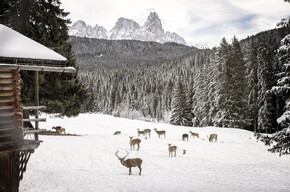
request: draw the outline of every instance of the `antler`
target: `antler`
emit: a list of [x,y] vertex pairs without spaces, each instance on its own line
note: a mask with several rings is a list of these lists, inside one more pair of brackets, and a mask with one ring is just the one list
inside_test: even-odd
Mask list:
[[118,159],[122,159],[118,156],[118,152],[120,151],[116,151],[115,155]]
[[125,156],[122,158],[118,156],[118,152],[120,151],[116,151],[115,156],[119,159],[124,159],[131,153],[126,150],[126,154],[127,152],[126,156]]
[[123,157],[124,159],[131,153],[126,150],[127,153],[125,157]]

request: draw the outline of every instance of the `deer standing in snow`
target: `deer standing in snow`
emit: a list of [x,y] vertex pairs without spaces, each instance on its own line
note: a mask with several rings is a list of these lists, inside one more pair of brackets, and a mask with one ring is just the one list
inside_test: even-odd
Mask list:
[[145,135],[144,131],[141,131],[139,128],[137,129],[138,137],[140,137],[140,135],[146,136]]
[[199,138],[199,134],[197,133],[195,133],[191,131],[189,132],[194,139],[195,135],[198,139]]
[[147,135],[148,133],[150,139],[151,135],[151,129],[144,129],[145,138],[147,139]]
[[142,159],[138,158],[126,159],[125,161],[125,159],[129,154],[128,150],[126,156],[122,158],[118,156],[118,150],[115,154],[115,155],[120,161],[122,165],[128,168],[129,168],[129,175],[132,175],[131,168],[134,167],[138,167],[140,171],[139,170],[139,175],[141,175],[142,168],[141,167],[142,163]]
[[155,130],[159,137],[160,139],[160,135],[164,135],[164,138],[166,138],[166,131],[162,130],[163,131],[157,131],[157,128],[153,129]]
[[210,142],[214,141],[213,140],[214,138],[217,143],[217,140],[218,134],[210,134],[209,141]]
[[176,153],[177,147],[175,146],[170,146],[173,144],[168,144],[169,148],[168,146],[169,154],[169,158],[171,153],[171,157],[173,157],[173,151],[175,155],[176,158]]
[[132,146],[134,150],[135,149],[135,145],[139,146],[138,147],[137,150],[139,150],[140,146],[141,140],[137,138],[138,139],[133,139],[133,137],[129,136],[130,140],[129,145],[130,143],[130,148],[132,151]]
[[190,136],[187,134],[183,134],[182,137],[183,142],[186,138],[188,142],[188,138]]

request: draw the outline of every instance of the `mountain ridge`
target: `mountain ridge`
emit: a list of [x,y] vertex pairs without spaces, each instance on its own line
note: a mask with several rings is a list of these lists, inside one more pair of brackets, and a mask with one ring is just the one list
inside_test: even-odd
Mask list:
[[109,31],[102,26],[96,25],[94,27],[87,25],[84,21],[80,20],[72,24],[69,28],[69,35],[72,36],[92,38],[114,40],[124,40],[122,39],[130,40],[153,41],[160,43],[173,42],[186,45],[185,40],[176,33],[167,31],[163,29],[161,20],[156,12],[151,12],[143,26],[141,27],[136,21],[122,17],[119,18],[112,29]]

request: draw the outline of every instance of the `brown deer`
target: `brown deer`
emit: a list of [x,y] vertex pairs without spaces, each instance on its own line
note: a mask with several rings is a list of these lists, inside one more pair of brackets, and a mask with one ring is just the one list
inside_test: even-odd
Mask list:
[[165,130],[159,131],[158,132],[156,127],[154,130],[155,130],[159,137],[159,139],[161,135],[164,135],[164,138],[166,138],[166,131]]
[[129,154],[128,150],[126,156],[122,158],[118,156],[118,150],[115,154],[116,156],[120,161],[122,165],[128,168],[129,168],[129,175],[132,175],[131,168],[134,167],[138,167],[140,171],[139,170],[139,175],[141,175],[142,168],[141,167],[142,163],[142,159],[138,158],[126,159],[125,161],[125,159]]
[[139,138],[141,134],[142,135],[145,136],[145,135],[144,131],[140,131],[139,127],[137,130],[138,136]]
[[176,158],[176,153],[177,147],[175,146],[170,146],[173,144],[168,144],[169,148],[168,146],[169,154],[169,158],[171,153],[171,157],[173,157],[173,151],[175,155]]
[[209,141],[210,142],[214,141],[213,140],[214,138],[216,143],[217,141],[218,134],[210,134]]
[[134,151],[135,147],[136,144],[138,146],[137,150],[139,150],[140,146],[141,140],[137,138],[138,139],[133,139],[133,137],[129,136],[130,140],[129,145],[130,143],[130,148],[132,151],[132,146]]
[[121,134],[121,131],[117,131],[112,135],[117,135]]
[[190,136],[187,134],[183,134],[182,137],[183,142],[186,138],[188,142],[188,138]]
[[148,133],[150,139],[151,135],[151,129],[144,129],[145,138],[147,139],[147,135]]
[[197,133],[195,133],[191,131],[189,132],[194,139],[195,135],[198,139],[199,138],[199,134]]
[[65,135],[65,128],[63,128],[60,126],[53,126],[52,129],[55,129],[58,134],[64,133]]

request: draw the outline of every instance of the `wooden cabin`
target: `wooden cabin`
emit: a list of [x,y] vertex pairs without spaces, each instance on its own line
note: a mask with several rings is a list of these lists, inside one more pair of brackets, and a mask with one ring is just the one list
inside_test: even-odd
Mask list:
[[[26,170],[28,161],[31,155],[41,142],[39,139],[38,134],[41,130],[39,127],[39,122],[45,122],[45,118],[40,118],[37,111],[46,107],[44,106],[39,106],[38,79],[38,73],[42,71],[57,72],[68,72],[72,73],[76,71],[73,67],[66,67],[67,59],[50,49],[5,26],[0,24],[0,192],[11,192],[18,191],[20,181],[23,177],[23,174]],[[34,92],[35,106],[23,106],[21,103],[21,95],[20,70],[34,71],[34,76],[35,88]],[[29,116],[25,118],[23,116],[23,110],[32,110],[36,113],[33,119],[29,119]],[[32,122],[36,125],[28,127],[24,126],[30,122]],[[30,138],[26,136],[30,134]]]

